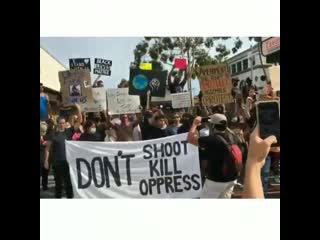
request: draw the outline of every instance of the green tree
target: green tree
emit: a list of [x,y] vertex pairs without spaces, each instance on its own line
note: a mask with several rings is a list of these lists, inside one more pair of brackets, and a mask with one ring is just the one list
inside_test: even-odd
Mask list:
[[[149,55],[154,68],[159,70],[163,69],[163,63],[173,65],[173,61],[175,57],[183,57],[187,59],[191,72],[196,67],[210,64],[223,63],[231,52],[236,53],[241,48],[242,44],[241,38],[221,37],[149,37],[145,37],[145,39],[138,44],[134,50],[134,54],[135,64],[139,65],[144,55]],[[230,39],[234,41],[234,46],[230,51],[223,42]],[[214,46],[217,53],[214,57],[210,55],[210,51]],[[194,74],[191,78],[195,78]]]

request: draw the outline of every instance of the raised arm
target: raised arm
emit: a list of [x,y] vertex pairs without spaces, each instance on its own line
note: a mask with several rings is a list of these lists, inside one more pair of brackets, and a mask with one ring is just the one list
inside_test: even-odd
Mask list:
[[276,143],[277,141],[275,136],[270,136],[263,140],[259,137],[259,129],[257,126],[250,136],[250,140],[249,145],[245,176],[244,191],[243,198],[264,198],[263,189],[261,179],[261,170],[265,163],[265,159],[269,153],[271,144]]
[[188,134],[187,140],[189,143],[194,145],[197,146],[199,145],[198,140],[198,134],[197,127],[201,125],[201,120],[203,119],[199,116],[195,118],[191,127]]

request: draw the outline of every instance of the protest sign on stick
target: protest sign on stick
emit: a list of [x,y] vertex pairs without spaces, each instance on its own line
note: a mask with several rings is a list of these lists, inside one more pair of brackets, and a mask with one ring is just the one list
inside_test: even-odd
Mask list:
[[70,168],[70,172],[75,198],[196,198],[200,197],[201,191],[201,179],[199,163],[199,155],[197,147],[188,143],[186,139],[187,133],[174,136],[152,140],[133,142],[92,142],[66,141],[66,152],[67,158]]
[[139,69],[140,68],[142,70],[152,70],[152,63],[140,63]]
[[90,73],[91,71],[91,65],[90,58],[75,58],[73,59],[69,59],[69,66],[70,70],[81,70],[79,69],[89,70]]
[[218,64],[216,65],[203,66],[196,69],[196,73],[200,80],[200,87],[203,95],[202,100],[202,104],[206,106],[217,104],[225,104],[233,102],[233,98],[231,94],[232,87],[232,82],[230,72],[227,64]]
[[106,96],[106,91],[104,87],[100,87],[102,88],[91,88],[92,92],[92,98],[88,99],[88,101],[82,105],[83,110],[86,112],[99,112],[104,111],[107,109]]
[[128,94],[128,88],[119,88],[115,89],[107,89],[107,96],[108,110],[110,114],[111,115],[118,114],[133,113],[137,113],[141,111],[140,108],[140,100],[139,96],[133,96]]
[[63,103],[68,104],[75,103],[82,104],[87,102],[89,98],[92,98],[91,81],[90,73],[89,70],[85,70],[81,69],[80,70],[66,71],[60,71],[59,74],[59,79],[61,88],[60,91],[62,95],[62,99]]
[[134,68],[136,69],[130,69],[129,91],[130,96],[131,95],[146,95],[148,90],[150,90],[150,92],[151,96],[162,97],[164,97],[166,89],[167,71],[149,70],[142,70],[138,68]]
[[112,66],[112,62],[111,60],[107,60],[98,58],[95,58],[95,63],[94,74],[110,76],[111,74],[111,72],[110,67]]
[[187,108],[191,106],[190,92],[183,92],[183,93],[171,94],[172,100],[172,106],[174,109],[181,108]]
[[187,67],[187,59],[183,58],[176,58],[174,64],[175,67],[179,69],[185,70]]

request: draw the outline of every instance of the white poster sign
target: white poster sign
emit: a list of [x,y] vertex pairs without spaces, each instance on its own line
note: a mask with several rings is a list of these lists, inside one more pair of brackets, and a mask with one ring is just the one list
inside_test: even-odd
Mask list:
[[86,112],[100,112],[107,109],[106,96],[106,91],[104,87],[100,88],[92,88],[92,98],[88,99],[88,102],[84,103],[82,106],[83,110]]
[[198,147],[187,143],[187,133],[159,139],[134,142],[96,142],[66,141],[66,152],[69,165],[74,194],[76,198],[199,198],[201,193],[201,177],[200,173]]
[[140,107],[139,109],[140,104],[140,100],[139,96],[129,95],[128,92],[129,88],[118,88],[116,89],[107,89],[107,91],[108,111],[110,115],[121,114],[132,113],[136,113],[140,112]]
[[190,92],[183,92],[183,93],[171,94],[172,100],[172,106],[174,109],[181,108],[186,108],[191,106]]

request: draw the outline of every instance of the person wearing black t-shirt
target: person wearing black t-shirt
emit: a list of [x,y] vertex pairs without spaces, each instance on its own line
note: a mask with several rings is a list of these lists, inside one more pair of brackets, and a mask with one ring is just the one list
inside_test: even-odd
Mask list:
[[192,123],[194,119],[193,115],[189,113],[185,113],[182,115],[182,119],[181,121],[182,125],[178,128],[177,133],[178,134],[190,132],[189,131],[192,125]]
[[151,126],[149,130],[150,132],[150,139],[154,139],[163,138],[169,136],[166,120],[165,116],[162,114],[156,114],[154,118],[154,122],[153,126]]
[[55,198],[62,198],[62,186],[64,186],[66,192],[67,198],[73,198],[73,191],[72,187],[70,174],[69,169],[69,165],[66,158],[65,140],[72,140],[72,134],[70,130],[65,128],[66,120],[64,117],[59,117],[57,123],[58,121],[57,131],[53,132],[51,139],[47,143],[45,151],[45,168],[49,170],[49,155],[52,154],[53,167],[54,171],[55,185]]
[[224,166],[228,165],[230,160],[229,156],[230,152],[226,143],[231,144],[239,144],[239,141],[234,134],[227,130],[227,119],[225,115],[217,113],[218,114],[211,115],[209,121],[214,125],[213,135],[198,138],[197,127],[201,125],[201,117],[196,117],[190,130],[188,136],[188,142],[206,150],[207,155],[206,155],[208,162],[206,179],[203,187],[202,194],[202,198],[231,198],[232,193],[237,177],[237,173],[232,171],[228,174],[224,173]]

